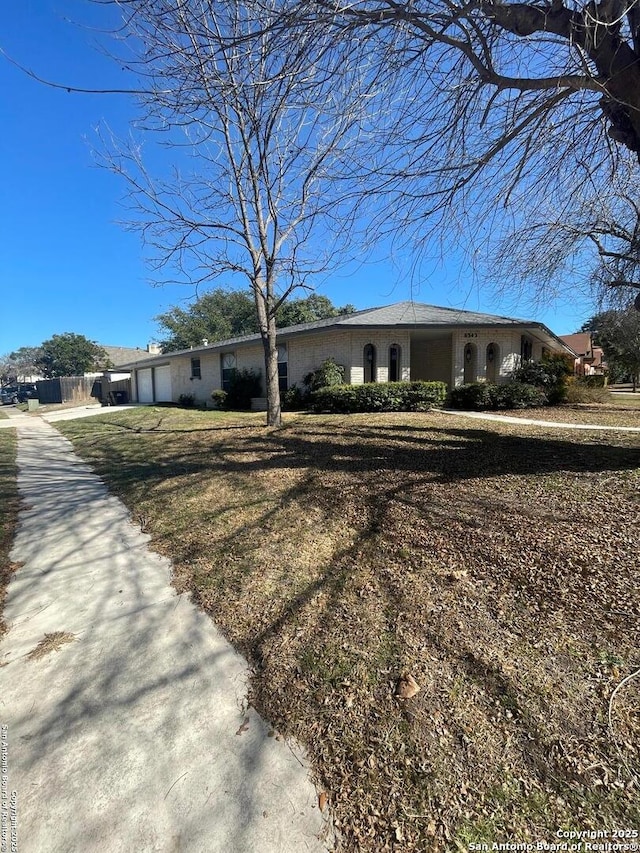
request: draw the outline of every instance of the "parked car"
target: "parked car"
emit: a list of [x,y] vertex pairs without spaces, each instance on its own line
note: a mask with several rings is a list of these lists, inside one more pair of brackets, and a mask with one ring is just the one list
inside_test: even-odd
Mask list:
[[17,387],[8,387],[0,389],[0,403],[3,405],[9,405],[14,404],[18,402],[18,391]]
[[38,393],[36,383],[18,383],[17,390],[18,402],[25,402],[29,399],[38,399]]
[[6,405],[15,404],[21,402],[25,402],[29,399],[38,399],[37,387],[35,383],[19,383],[16,385],[7,387],[0,389],[0,401],[2,405]]

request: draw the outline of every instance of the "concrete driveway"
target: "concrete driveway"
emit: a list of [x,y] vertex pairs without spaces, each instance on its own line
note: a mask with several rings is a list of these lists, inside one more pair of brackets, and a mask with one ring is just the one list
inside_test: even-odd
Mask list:
[[178,853],[286,853],[328,850],[328,827],[317,806],[317,797],[300,750],[279,739],[246,701],[247,668],[245,662],[221,636],[210,619],[170,587],[170,563],[147,549],[148,538],[131,522],[126,508],[74,454],[69,442],[44,420],[15,413],[10,422],[19,434],[19,485],[23,506],[12,559],[21,564],[10,585],[4,616],[10,628],[0,645],[0,714],[3,769],[8,768],[8,798],[16,791],[17,849],[22,853]]

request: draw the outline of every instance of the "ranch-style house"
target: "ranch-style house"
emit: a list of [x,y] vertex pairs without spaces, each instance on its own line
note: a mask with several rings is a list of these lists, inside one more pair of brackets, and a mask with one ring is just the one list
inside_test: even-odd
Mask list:
[[[303,378],[329,357],[345,367],[345,382],[352,383],[428,380],[443,381],[450,387],[474,381],[497,383],[506,380],[513,369],[524,360],[539,360],[546,353],[564,353],[574,357],[573,351],[542,323],[407,301],[280,329],[278,333],[279,369],[281,392],[295,384],[302,386]],[[144,361],[134,361],[118,366],[131,371],[132,400],[142,403],[177,402],[181,395],[192,395],[197,403],[210,404],[212,391],[226,387],[234,369],[249,368],[264,376],[264,350],[258,333],[152,357],[145,353]]]

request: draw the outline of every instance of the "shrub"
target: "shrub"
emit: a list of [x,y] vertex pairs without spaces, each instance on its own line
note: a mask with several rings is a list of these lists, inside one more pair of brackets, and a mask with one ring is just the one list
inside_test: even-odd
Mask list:
[[477,410],[516,409],[538,407],[545,405],[547,401],[546,395],[542,389],[527,383],[511,381],[500,385],[481,383],[469,383],[452,389],[450,396],[450,405],[454,408],[462,410]]
[[496,409],[519,409],[540,407],[547,404],[547,398],[545,392],[540,388],[530,384],[512,381],[501,385],[492,386],[491,400],[492,404],[489,408]]
[[212,392],[211,397],[215,408],[221,410],[226,408],[227,392],[221,389],[217,389]]
[[336,363],[335,359],[329,357],[319,367],[305,376],[303,381],[307,394],[313,393],[321,388],[339,386],[344,384],[344,366]]
[[298,411],[305,408],[308,400],[308,394],[306,394],[295,384],[294,384],[281,395],[281,403],[283,411]]
[[233,410],[247,410],[251,408],[251,402],[252,398],[261,396],[262,392],[260,373],[250,369],[236,369],[231,372],[229,385],[225,402],[226,407]]
[[441,382],[392,382],[390,383],[368,383],[360,385],[343,385],[321,388],[312,394],[310,400],[310,408],[316,412],[343,413],[369,412],[412,411],[423,411],[443,405],[446,395],[446,385]]
[[181,394],[178,399],[179,406],[186,408],[193,408],[195,405],[195,396],[192,394]]
[[[602,403],[610,401],[610,393],[606,387],[584,383],[581,379],[569,385],[567,389],[566,402],[571,404],[584,403]],[[589,379],[596,378],[604,378],[602,377],[584,377]]]
[[361,410],[357,407],[356,386],[352,385],[340,386],[321,388],[311,394],[310,399],[310,409],[315,412],[320,413],[324,412],[344,414]]
[[575,381],[575,385],[583,386],[589,388],[604,388],[607,384],[607,377],[602,374],[595,374],[593,375],[577,377]]
[[443,406],[447,395],[447,386],[444,382],[432,381],[398,382],[397,384],[404,387],[404,403],[403,410],[412,411],[426,411],[433,408],[439,408]]
[[453,388],[450,393],[450,404],[452,408],[464,410],[482,410],[493,408],[491,401],[491,389],[497,387],[486,383],[468,383]]
[[549,404],[554,405],[563,401],[566,395],[568,378],[573,372],[573,364],[562,354],[545,355],[539,362],[526,362],[513,371],[511,379],[515,382],[532,385],[544,391]]
[[366,383],[356,387],[356,400],[359,411],[367,412],[398,411],[402,409],[402,390],[398,387],[398,383],[386,383],[382,384],[374,383]]

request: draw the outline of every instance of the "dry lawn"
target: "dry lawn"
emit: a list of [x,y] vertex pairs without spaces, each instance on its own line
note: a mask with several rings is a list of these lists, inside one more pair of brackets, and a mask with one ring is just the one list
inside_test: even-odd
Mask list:
[[595,402],[570,404],[553,407],[547,407],[531,410],[508,411],[507,415],[546,421],[618,427],[631,427],[640,428],[640,396],[628,393],[609,393],[606,402],[599,403]]
[[[441,413],[340,416],[289,415],[281,431],[264,429],[261,415],[237,416],[169,409],[138,409],[58,425],[131,508],[153,539],[153,546],[174,560],[176,588],[189,591],[253,665],[252,700],[282,733],[299,738],[311,754],[319,790],[325,791],[345,850],[375,853],[386,851],[467,850],[471,842],[557,841],[557,830],[640,828],[640,679],[622,680],[640,668],[638,567],[640,435],[566,431],[474,421]],[[422,689],[411,699],[395,696],[399,677],[410,674]]]

